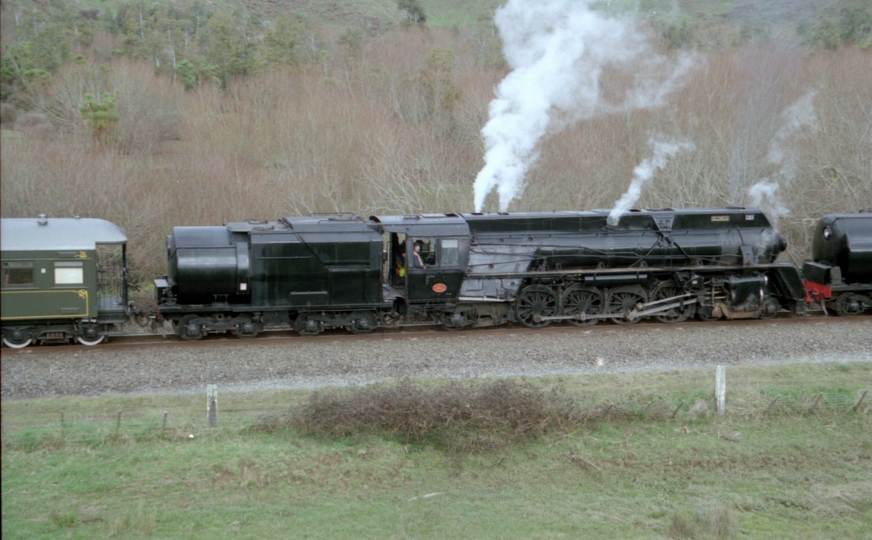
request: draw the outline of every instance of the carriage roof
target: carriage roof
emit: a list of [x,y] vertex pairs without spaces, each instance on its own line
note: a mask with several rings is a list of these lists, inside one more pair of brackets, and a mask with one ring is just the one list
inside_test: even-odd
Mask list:
[[125,244],[128,239],[124,230],[111,222],[102,219],[88,218],[5,218],[0,221],[0,250],[5,251],[95,250],[97,244]]

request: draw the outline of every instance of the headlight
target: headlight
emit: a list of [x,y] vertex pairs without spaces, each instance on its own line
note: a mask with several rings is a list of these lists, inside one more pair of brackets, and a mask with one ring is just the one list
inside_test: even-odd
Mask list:
[[832,236],[832,231],[830,227],[827,226],[823,228],[822,235],[824,239],[825,240],[829,240]]

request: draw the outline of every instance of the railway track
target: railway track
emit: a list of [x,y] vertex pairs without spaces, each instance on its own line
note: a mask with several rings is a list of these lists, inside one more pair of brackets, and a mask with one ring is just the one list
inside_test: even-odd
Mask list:
[[850,318],[826,316],[821,312],[813,312],[805,317],[798,317],[785,313],[771,319],[761,320],[748,319],[707,321],[688,321],[671,324],[648,320],[631,325],[600,324],[586,327],[555,325],[544,328],[528,328],[516,325],[460,331],[444,329],[438,326],[426,327],[417,326],[404,329],[378,329],[368,334],[352,334],[342,330],[330,330],[316,336],[302,336],[289,329],[268,330],[254,339],[241,339],[228,333],[209,334],[201,340],[187,341],[170,332],[112,334],[101,344],[92,348],[76,344],[52,343],[20,349],[3,349],[3,355],[74,353],[89,350],[118,350],[143,348],[204,347],[243,347],[254,344],[261,345],[273,345],[311,343],[368,341],[428,338],[451,339],[458,336],[484,335],[491,336],[502,334],[539,336],[551,334],[607,332],[611,331],[632,332],[658,329],[665,330],[692,328],[736,328],[745,326],[776,325],[832,324],[849,321],[872,321],[872,315],[855,316]]

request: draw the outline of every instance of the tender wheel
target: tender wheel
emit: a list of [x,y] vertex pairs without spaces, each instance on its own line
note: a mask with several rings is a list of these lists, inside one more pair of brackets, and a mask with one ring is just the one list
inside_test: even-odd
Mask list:
[[515,306],[517,319],[522,325],[532,328],[540,328],[548,326],[551,322],[550,320],[540,320],[544,316],[553,316],[557,313],[558,301],[556,294],[551,288],[540,285],[531,285],[522,290],[516,301],[516,306]]
[[28,346],[32,343],[32,338],[25,338],[17,339],[9,337],[3,337],[1,342],[10,348],[17,349],[24,348]]
[[865,311],[864,299],[862,296],[847,292],[839,296],[836,302],[836,312],[841,316],[855,316],[861,314]]
[[[690,304],[673,308],[655,315],[655,319],[664,323],[677,323],[682,322],[691,317],[696,313],[696,304]],[[683,295],[684,291],[680,288],[676,282],[672,280],[668,280],[659,284],[653,292],[651,302]]]
[[203,327],[192,322],[200,317],[198,315],[190,314],[182,317],[178,322],[173,324],[174,329],[179,336],[184,340],[193,341],[201,339],[205,334]]
[[775,317],[780,309],[780,305],[777,299],[772,297],[768,297],[763,300],[763,306],[760,315],[760,319],[771,319]]
[[258,334],[257,324],[250,322],[245,322],[243,323],[238,323],[235,328],[234,332],[236,336],[242,339],[251,339],[255,338]]
[[300,335],[309,336],[319,335],[323,330],[322,324],[314,318],[310,318],[307,314],[300,314],[297,318],[295,324],[295,329]]
[[646,299],[638,287],[617,287],[609,291],[607,298],[607,313],[618,315],[610,319],[616,323],[626,325],[634,324],[639,322],[640,318],[635,318],[631,320],[627,319],[626,315],[635,308],[637,304],[644,303]]
[[348,328],[351,333],[356,334],[366,334],[372,332],[377,326],[377,320],[376,315],[372,312],[362,311],[352,312],[352,323]]
[[[580,314],[593,315],[598,315],[603,313],[603,309],[605,302],[602,292],[598,289],[593,287],[587,287],[576,284],[567,289],[563,294],[561,300],[563,308],[563,315],[568,316],[575,316]],[[570,325],[579,326],[590,326],[597,323],[600,319],[577,320],[573,319],[567,321]]]

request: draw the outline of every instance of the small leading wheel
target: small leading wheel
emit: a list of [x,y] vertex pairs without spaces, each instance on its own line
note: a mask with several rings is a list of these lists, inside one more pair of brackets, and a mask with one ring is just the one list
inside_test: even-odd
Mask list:
[[517,320],[525,326],[532,328],[541,328],[550,325],[551,320],[542,320],[542,317],[554,316],[557,312],[558,302],[557,295],[551,288],[540,285],[531,285],[522,290],[516,301],[515,305]]
[[762,310],[759,317],[762,319],[771,319],[775,317],[780,309],[780,305],[777,299],[773,297],[768,297],[763,300]]
[[[567,289],[563,294],[561,300],[563,308],[563,315],[567,316],[588,315],[597,315],[602,314],[605,302],[602,292],[597,288],[584,286],[577,284]],[[585,320],[577,319],[572,319],[566,320],[570,325],[579,326],[590,326],[597,323],[599,319],[594,318]]]
[[626,316],[640,303],[644,303],[646,299],[638,287],[624,286],[620,286],[609,291],[606,302],[608,314],[614,314],[617,316],[610,319],[619,324],[628,325],[637,323],[641,318],[628,319]]
[[[664,323],[677,323],[682,322],[691,317],[696,313],[696,304],[686,304],[659,313],[655,315],[655,319]],[[684,292],[674,280],[667,280],[659,284],[652,293],[651,302],[684,295]]]
[[855,316],[864,312],[865,308],[862,296],[847,292],[845,292],[839,296],[836,302],[836,312],[841,316]]
[[32,343],[32,339],[28,337],[29,338],[24,338],[16,339],[12,337],[3,337],[2,341],[7,347],[15,349],[19,349],[24,348],[28,346]]

